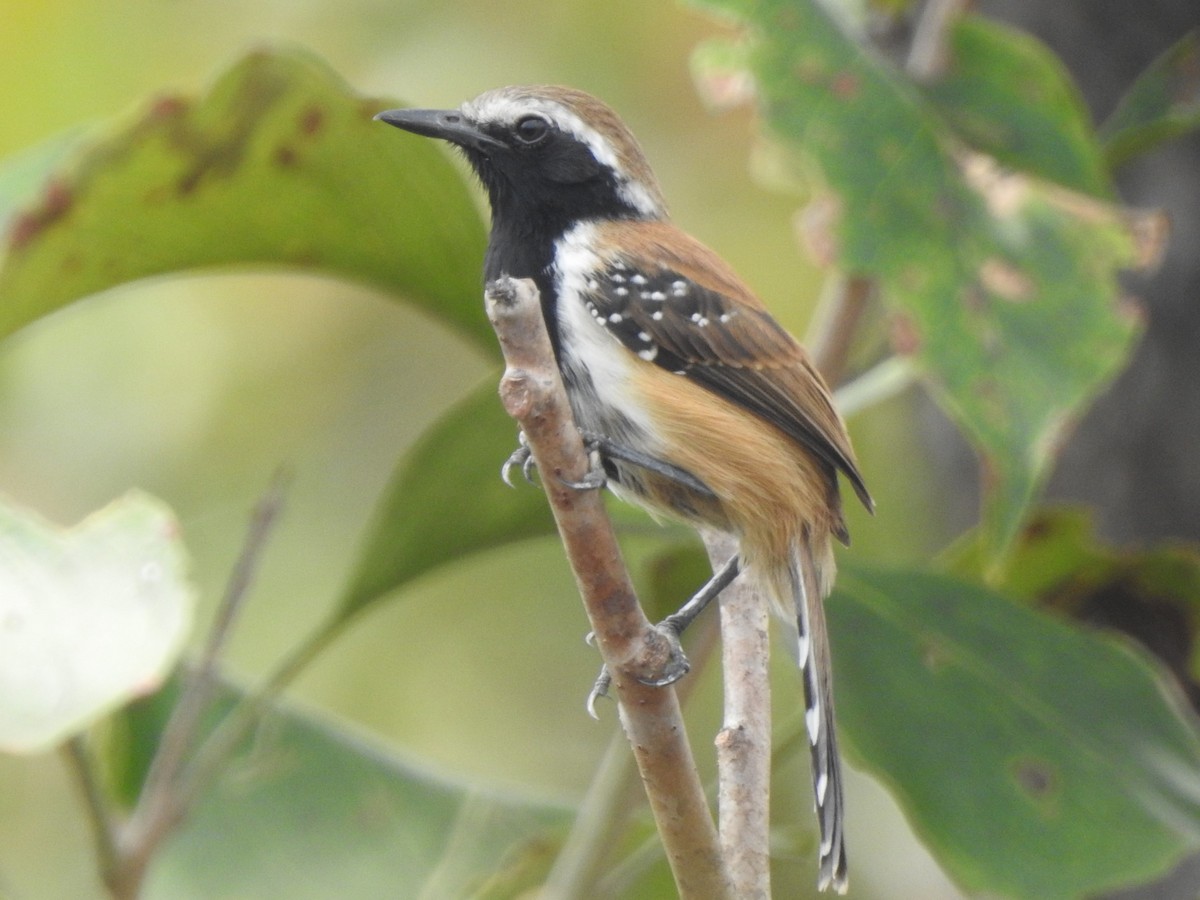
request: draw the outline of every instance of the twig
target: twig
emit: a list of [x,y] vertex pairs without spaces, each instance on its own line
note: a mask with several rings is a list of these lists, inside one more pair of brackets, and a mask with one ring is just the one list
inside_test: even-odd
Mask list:
[[258,568],[267,537],[280,512],[287,477],[279,472],[253,512],[249,531],[228,583],[199,659],[165,728],[158,748],[150,767],[142,794],[147,801],[154,801],[174,784],[197,734],[202,716],[212,694],[219,657],[232,631],[232,627]]
[[845,370],[852,341],[858,325],[875,289],[875,280],[868,276],[835,274],[830,277],[806,339],[814,365],[830,385],[835,385],[840,381]]
[[508,364],[499,390],[507,412],[519,421],[536,462],[602,656],[612,678],[626,735],[634,752],[658,830],[681,897],[717,900],[733,896],[722,860],[716,832],[690,749],[674,689],[645,686],[638,678],[652,678],[670,660],[668,643],[650,624],[639,606],[598,491],[570,488],[565,482],[580,482],[588,472],[588,458],[570,412],[546,331],[537,290],[531,281],[502,279],[487,286],[487,311]]
[[259,724],[283,691],[347,626],[352,619],[342,617],[324,623],[312,631],[257,688],[254,693],[243,698],[229,711],[196,752],[180,776],[178,791],[180,801],[185,808],[190,807],[199,795],[211,785],[233,753],[252,730]]
[[[624,896],[661,856],[662,844],[656,837],[650,837],[616,864],[605,870],[602,878],[590,884],[590,891],[560,895],[549,891],[545,896],[560,900],[590,897],[613,897]],[[716,646],[719,630],[717,619],[700,619],[693,627],[705,628],[691,647],[690,658],[693,663],[693,674],[703,667]],[[792,744],[790,738],[781,746],[766,745],[770,755],[770,769],[774,770],[779,759],[790,757]],[[697,684],[696,678],[688,678],[676,688],[682,702],[686,704],[687,697]],[[705,786],[706,796],[715,801],[719,794],[719,776],[718,781]],[[721,549],[715,556],[718,561],[727,550]],[[799,731],[794,724],[785,734]],[[803,717],[798,720],[802,730]],[[721,564],[714,563],[714,569]],[[732,549],[731,543],[726,549]]]
[[951,25],[970,4],[970,0],[928,0],[915,27],[906,67],[910,75],[919,82],[928,82],[940,76],[949,64],[949,55],[947,43]]
[[[737,897],[747,900],[767,900],[770,896],[769,814],[771,758],[771,718],[769,668],[769,627],[767,603],[752,582],[744,577],[727,586],[718,598],[721,622],[725,710],[723,726],[716,739],[718,775],[719,832],[723,853]],[[726,534],[704,534],[704,538],[714,570],[738,552],[736,542]]]
[[261,562],[262,552],[282,505],[287,476],[281,472],[276,475],[267,492],[256,506],[249,531],[199,658],[164,729],[133,814],[118,834],[112,864],[112,880],[110,887],[115,895],[136,895],[153,854],[184,817],[194,797],[182,776],[199,733],[202,718],[212,696],[219,657],[229,638],[235,620]]
[[113,818],[112,812],[97,778],[94,764],[83,735],[76,735],[68,740],[62,749],[68,768],[72,771],[81,790],[100,865],[103,880],[108,883],[118,868],[118,839],[119,825]]
[[880,403],[903,391],[919,379],[919,371],[908,356],[896,355],[883,360],[854,380],[839,387],[834,393],[835,405],[844,417],[850,417],[863,409]]

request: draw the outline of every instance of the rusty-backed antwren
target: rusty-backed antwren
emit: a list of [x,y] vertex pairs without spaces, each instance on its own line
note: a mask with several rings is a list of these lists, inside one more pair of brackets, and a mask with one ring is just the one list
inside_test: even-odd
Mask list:
[[841,472],[868,510],[873,506],[830,392],[804,351],[720,257],[671,223],[657,182],[634,136],[610,108],[588,94],[561,87],[535,86],[490,90],[456,110],[391,110],[377,118],[415,134],[442,139],[460,148],[487,190],[493,215],[484,273],[487,282],[504,275],[534,280],[540,292],[545,319],[577,424],[598,453],[603,477],[618,496],[701,527],[726,531],[738,539],[740,564],[798,627],[814,794],[820,829],[819,885],[844,891],[846,882],[842,784],[835,732],[830,655],[823,605],[835,573],[831,539],[848,540],[837,481]]

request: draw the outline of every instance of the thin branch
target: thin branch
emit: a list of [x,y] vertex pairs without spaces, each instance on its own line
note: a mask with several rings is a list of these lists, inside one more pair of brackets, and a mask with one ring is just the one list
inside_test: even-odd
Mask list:
[[236,749],[262,720],[284,690],[345,628],[352,619],[339,618],[321,625],[293,650],[254,693],[243,698],[230,710],[197,750],[180,776],[178,791],[181,804],[186,808],[191,806],[200,794],[212,784]]
[[951,27],[956,20],[970,4],[970,0],[927,0],[915,28],[906,67],[910,75],[918,82],[929,82],[943,74],[949,63],[948,39]]
[[252,694],[238,702],[194,753],[179,773],[169,794],[169,803],[163,803],[155,817],[146,815],[130,821],[120,833],[119,852],[120,865],[115,869],[117,876],[108,880],[114,898],[137,898],[140,884],[153,853],[205,790],[211,786],[239,745],[262,720],[284,690],[341,632],[349,620],[342,619],[316,628]]
[[231,634],[234,622],[260,569],[268,539],[280,516],[292,477],[288,469],[281,469],[275,473],[270,484],[253,511],[249,529],[240,554],[236,562],[195,672],[194,680],[198,689],[212,686],[219,658]]
[[234,567],[199,659],[166,726],[148,773],[142,795],[151,807],[172,789],[196,738],[202,716],[213,693],[219,657],[227,642],[261,562],[262,553],[282,506],[287,477],[281,472],[276,475],[266,493],[259,501],[252,515],[249,531]]
[[199,734],[202,718],[213,695],[219,658],[231,634],[234,623],[260,566],[264,548],[282,506],[287,476],[281,472],[273,480],[268,490],[254,510],[249,531],[195,668],[185,680],[185,685],[164,729],[133,814],[119,833],[114,856],[114,881],[136,896],[145,872],[154,854],[187,813],[195,796],[182,777]]
[[99,862],[103,880],[108,882],[118,867],[118,842],[119,824],[115,821],[112,811],[97,777],[94,763],[83,735],[76,735],[68,740],[62,749],[66,763],[80,787]]
[[843,416],[850,417],[863,409],[880,403],[900,393],[916,382],[919,377],[918,369],[908,357],[897,355],[885,359],[852,381],[841,386],[834,393],[835,404]]
[[717,900],[733,896],[723,864],[715,827],[700,783],[674,689],[647,686],[638,679],[651,679],[671,662],[671,646],[646,618],[637,601],[599,492],[572,488],[566,482],[578,483],[588,474],[588,458],[572,418],[545,327],[537,290],[531,281],[504,279],[489,284],[486,294],[487,310],[508,364],[499,390],[507,412],[519,421],[536,462],[602,656],[612,678],[626,735],[634,752],[659,833],[681,897]]
[[839,273],[830,277],[813,320],[806,341],[814,364],[830,386],[840,382],[845,370],[854,335],[875,289],[875,279],[865,276],[847,276]]
[[[723,853],[737,897],[747,900],[768,900],[770,894],[769,817],[771,758],[771,716],[769,670],[769,632],[768,609],[765,599],[750,580],[742,577],[726,587],[718,598],[721,623],[725,707],[724,724],[717,737],[719,834]],[[738,552],[737,545],[732,536],[706,533],[703,537],[715,570]]]

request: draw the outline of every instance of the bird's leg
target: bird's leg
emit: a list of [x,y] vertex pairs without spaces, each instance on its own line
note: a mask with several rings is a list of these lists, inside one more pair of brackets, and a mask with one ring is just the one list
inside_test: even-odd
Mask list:
[[737,576],[741,569],[740,556],[734,555],[718,569],[704,586],[675,613],[665,619],[657,627],[671,629],[676,636],[682,635],[683,632],[695,619]]
[[589,432],[581,432],[589,447],[597,451],[604,457],[621,461],[659,475],[690,489],[710,499],[715,499],[715,495],[711,489],[688,471],[657,458],[617,443],[604,436]]
[[[605,487],[608,477],[603,464],[605,458],[618,460],[664,477],[708,498],[716,498],[710,488],[686,470],[591,432],[581,431],[590,461],[589,471],[578,481],[561,480],[566,486],[579,490],[592,490]],[[740,559],[736,555],[722,566],[704,586],[675,613],[653,627],[668,644],[667,661],[653,678],[638,679],[650,686],[667,686],[679,680],[689,671],[690,665],[678,641],[682,633],[703,610],[740,572]],[[502,480],[512,487],[511,470],[519,465],[526,482],[533,483],[532,473],[536,467],[524,432],[518,432],[519,446],[507,459],[501,469]],[[587,709],[594,718],[596,698],[607,696],[611,681],[607,668],[603,668],[587,698]]]
[[[711,499],[716,498],[711,489],[688,471],[656,458],[624,446],[598,434],[581,431],[590,460],[590,468],[583,478],[577,481],[562,479],[562,483],[578,490],[590,490],[603,488],[607,483],[608,477],[603,465],[603,459],[608,458],[618,460],[654,473],[677,483]],[[511,488],[511,470],[519,465],[526,481],[533,484],[532,474],[536,467],[524,433],[518,432],[519,445],[503,464],[501,471],[502,478]]]
[[[679,639],[683,632],[695,619],[739,574],[741,567],[740,557],[735,555],[716,571],[706,584],[676,612],[653,627],[671,644],[670,659],[657,678],[637,680],[650,686],[660,687],[667,686],[679,680],[689,671],[690,665],[680,645]],[[611,681],[607,667],[603,667],[587,698],[587,707],[589,714],[596,719],[595,703],[598,698],[607,696]]]

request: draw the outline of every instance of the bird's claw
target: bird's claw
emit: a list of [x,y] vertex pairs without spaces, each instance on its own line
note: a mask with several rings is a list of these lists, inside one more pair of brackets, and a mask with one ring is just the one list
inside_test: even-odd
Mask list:
[[511,470],[519,466],[524,480],[530,484],[534,484],[533,474],[536,469],[536,463],[527,442],[525,434],[522,430],[518,435],[519,445],[506,460],[503,464],[501,470],[502,480],[510,487],[515,487],[511,478]]
[[574,481],[563,478],[559,479],[562,484],[573,489],[582,491],[603,489],[607,483],[607,476],[601,466],[596,465],[587,472],[580,480]]
[[611,677],[606,666],[603,666],[587,698],[586,707],[588,713],[594,720],[599,720],[599,716],[596,710],[596,703],[598,699],[609,697],[609,689],[611,685]]
[[[682,649],[679,638],[679,627],[669,618],[653,628],[667,643],[666,660],[654,673],[638,674],[634,676],[638,682],[650,687],[664,687],[674,684],[690,671],[690,663]],[[607,666],[603,666],[587,698],[586,707],[592,718],[599,719],[595,704],[598,699],[608,697],[612,679]],[[589,643],[593,635],[589,634]]]
[[680,641],[680,631],[675,622],[669,618],[654,626],[654,630],[667,642],[667,652],[666,659],[654,673],[636,676],[640,683],[653,687],[664,687],[675,683],[690,671],[690,663],[683,650]]
[[[518,435],[519,445],[504,462],[501,468],[501,479],[510,487],[515,487],[512,478],[512,469],[519,467],[525,481],[530,484],[534,484],[533,475],[537,467],[524,432],[520,431]],[[566,486],[580,491],[601,489],[606,485],[608,480],[598,455],[598,443],[595,439],[587,438],[586,447],[589,457],[589,469],[582,478],[576,481],[560,478],[559,482]]]
[[560,482],[566,486],[581,491],[603,489],[607,483],[607,478],[600,455],[600,440],[586,432],[581,432],[584,442],[589,462],[589,468],[582,478],[577,481],[560,478]]

